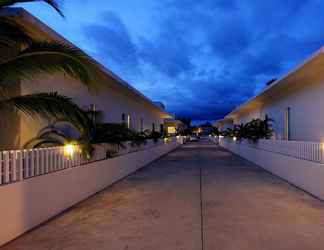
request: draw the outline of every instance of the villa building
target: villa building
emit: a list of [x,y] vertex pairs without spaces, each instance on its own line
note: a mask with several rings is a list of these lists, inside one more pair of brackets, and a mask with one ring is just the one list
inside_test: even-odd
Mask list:
[[222,120],[216,122],[216,126],[221,130],[225,130],[235,124],[245,123],[255,118],[259,118],[264,119],[266,115],[273,120],[273,126],[274,132],[273,139],[284,140],[301,141],[324,142],[324,114],[323,110],[324,104],[324,100],[323,96],[324,90],[324,76],[323,72],[324,66],[324,48],[322,48],[299,66],[280,79],[268,86],[259,94],[235,109]]
[[175,135],[184,131],[186,128],[185,124],[179,120],[175,119],[166,119],[165,122],[165,132],[170,135]]
[[244,139],[239,140],[235,137],[232,138],[220,136],[218,140],[220,146],[262,167],[272,173],[279,176],[284,179],[321,199],[324,199],[324,185],[323,181],[324,175],[324,114],[323,110],[324,104],[324,76],[323,72],[324,66],[324,48],[322,48],[299,66],[278,80],[274,81],[259,94],[235,109],[227,115],[224,119],[217,121],[215,125],[222,131],[233,127],[233,125],[245,123],[257,118],[263,119],[267,116],[272,120],[273,136],[271,139],[261,139],[257,141],[252,141]]
[[[104,73],[106,81],[99,84],[105,86],[96,93],[92,93],[77,80],[68,77],[61,74],[57,74],[49,76],[44,75],[34,80],[21,82],[18,87],[13,90],[15,94],[27,94],[39,92],[57,92],[70,98],[80,106],[85,109],[95,108],[95,109],[103,112],[103,118],[104,122],[115,123],[126,123],[128,127],[137,131],[143,131],[147,130],[160,132],[164,130],[164,119],[169,118],[173,116],[166,112],[163,104],[159,103],[153,102],[137,90],[121,79],[96,61],[97,69]],[[48,124],[44,121],[35,121],[22,115],[9,113],[4,115],[5,119],[1,119],[0,124],[0,128],[5,132],[0,139],[0,144],[2,149],[13,149],[20,148],[28,141],[35,136],[40,129]],[[31,36],[39,40],[50,41],[57,41],[72,44],[22,8],[15,8],[9,9],[4,13],[0,14],[13,18],[22,25]],[[5,50],[0,48],[2,56]]]

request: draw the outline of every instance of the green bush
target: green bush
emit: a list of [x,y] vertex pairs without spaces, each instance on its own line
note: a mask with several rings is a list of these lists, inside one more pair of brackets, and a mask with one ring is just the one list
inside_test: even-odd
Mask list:
[[266,116],[264,120],[260,119],[254,119],[247,123],[246,124],[234,125],[233,129],[228,128],[226,131],[222,132],[222,135],[226,137],[230,137],[232,138],[236,136],[237,140],[246,139],[251,141],[256,142],[260,139],[269,139],[272,137],[273,133],[272,125],[273,121]]

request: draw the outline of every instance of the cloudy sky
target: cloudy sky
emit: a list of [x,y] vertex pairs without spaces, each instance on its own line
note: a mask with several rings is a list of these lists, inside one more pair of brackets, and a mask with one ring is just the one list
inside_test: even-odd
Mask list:
[[62,7],[67,18],[63,19],[44,4],[25,4],[24,6],[43,21],[87,52],[153,100],[159,100],[165,103],[169,111],[182,116],[189,116],[196,120],[214,120],[220,118],[233,108],[249,98],[262,89],[268,80],[279,77],[324,45],[324,0],[273,0],[269,1],[251,0],[101,0],[65,0]]

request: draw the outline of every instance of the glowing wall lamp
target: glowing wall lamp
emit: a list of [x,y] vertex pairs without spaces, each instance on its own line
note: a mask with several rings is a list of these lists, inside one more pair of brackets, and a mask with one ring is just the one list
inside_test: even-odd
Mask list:
[[237,138],[235,137],[233,137],[233,141],[237,141]]
[[75,153],[79,151],[79,147],[77,145],[73,144],[68,144],[64,146],[64,154],[67,158],[68,157],[72,158]]

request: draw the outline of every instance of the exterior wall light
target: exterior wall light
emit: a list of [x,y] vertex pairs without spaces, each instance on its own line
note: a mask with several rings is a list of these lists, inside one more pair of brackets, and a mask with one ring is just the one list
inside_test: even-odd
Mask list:
[[233,137],[233,141],[237,141],[237,138],[235,137]]
[[68,157],[72,158],[75,153],[79,151],[78,149],[80,148],[76,145],[72,144],[68,144],[64,146],[64,154],[67,158]]

